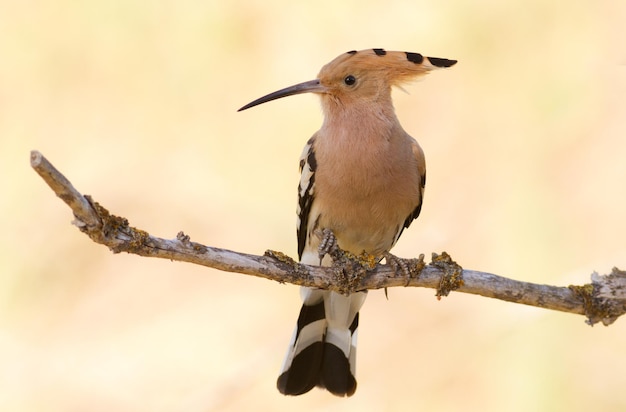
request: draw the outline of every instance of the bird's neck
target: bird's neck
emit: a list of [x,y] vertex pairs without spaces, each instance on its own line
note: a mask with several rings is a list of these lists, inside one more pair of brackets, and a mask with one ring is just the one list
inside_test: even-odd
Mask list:
[[340,144],[343,139],[357,139],[365,144],[389,139],[402,129],[396,116],[391,100],[378,102],[352,102],[348,105],[334,102],[324,105],[324,122],[319,134],[333,140],[335,144]]

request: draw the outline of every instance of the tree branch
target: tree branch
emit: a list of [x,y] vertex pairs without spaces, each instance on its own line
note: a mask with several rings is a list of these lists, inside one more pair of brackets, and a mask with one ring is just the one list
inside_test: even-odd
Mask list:
[[397,267],[379,264],[367,260],[367,256],[353,256],[340,250],[331,255],[335,264],[331,267],[304,265],[279,252],[267,251],[263,257],[203,245],[192,241],[183,232],[179,232],[175,239],[165,239],[152,236],[147,232],[130,226],[127,219],[110,214],[106,209],[87,195],[81,195],[63,175],[38,151],[31,151],[31,165],[57,195],[72,209],[75,219],[72,223],[95,242],[106,246],[115,253],[124,252],[150,257],[155,257],[201,265],[225,271],[251,275],[286,283],[349,293],[359,290],[406,286],[435,288],[437,297],[446,296],[451,290],[549,309],[584,315],[590,325],[600,322],[608,326],[626,311],[626,273],[614,268],[611,274],[603,276],[592,274],[591,283],[580,286],[561,287],[523,282],[488,273],[463,269],[444,252],[440,255],[432,254],[432,263],[425,265],[423,258],[407,260],[409,268],[402,274],[396,274]]

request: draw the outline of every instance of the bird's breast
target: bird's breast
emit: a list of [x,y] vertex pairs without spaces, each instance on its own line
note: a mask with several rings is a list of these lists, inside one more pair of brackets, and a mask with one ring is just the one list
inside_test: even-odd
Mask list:
[[317,168],[316,175],[316,203],[321,207],[317,208],[319,215],[318,227],[332,229],[341,248],[357,254],[364,251],[371,254],[378,255],[390,250],[406,218],[415,208],[420,201],[420,177],[415,159],[412,155],[410,137],[400,136],[390,138],[386,136],[379,139],[366,138],[338,139],[326,146],[324,141],[316,147]]

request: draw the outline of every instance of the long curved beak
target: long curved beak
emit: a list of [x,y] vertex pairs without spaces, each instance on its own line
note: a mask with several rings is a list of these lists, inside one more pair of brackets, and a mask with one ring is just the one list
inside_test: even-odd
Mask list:
[[322,93],[326,91],[326,88],[320,83],[319,79],[313,80],[297,84],[274,92],[253,101],[238,109],[238,112],[270,101],[289,96],[299,94],[311,92],[316,93]]

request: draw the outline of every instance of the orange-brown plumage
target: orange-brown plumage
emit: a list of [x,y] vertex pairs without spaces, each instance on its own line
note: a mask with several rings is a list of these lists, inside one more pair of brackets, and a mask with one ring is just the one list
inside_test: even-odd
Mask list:
[[[307,143],[300,160],[301,176],[298,192],[298,251],[302,263],[330,265],[328,255],[321,261],[318,256],[319,234],[324,228],[334,232],[338,246],[355,254],[367,253],[379,260],[386,257],[402,232],[420,213],[424,190],[426,169],[423,152],[416,140],[406,133],[396,117],[391,98],[391,88],[422,76],[433,69],[453,66],[457,61],[423,56],[417,53],[385,51],[381,48],[343,53],[321,69],[316,79],[277,91],[252,102],[240,110],[290,95],[311,92],[321,96],[324,119],[322,126]],[[316,386],[324,387],[335,395],[350,396],[356,391],[355,366],[358,313],[367,293],[360,292],[347,296],[315,289],[302,288],[303,305],[278,384],[279,390],[284,394],[299,395]]]

